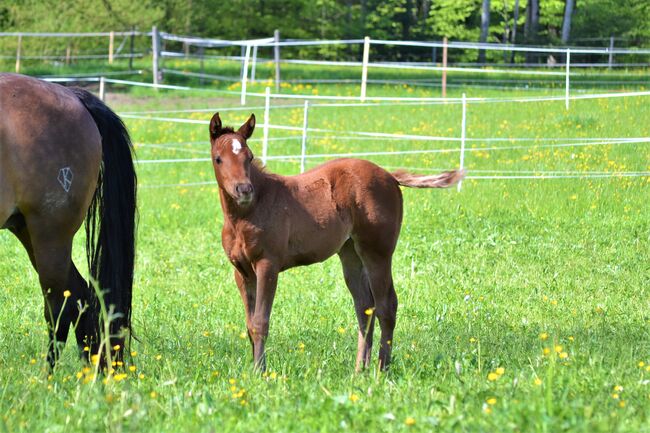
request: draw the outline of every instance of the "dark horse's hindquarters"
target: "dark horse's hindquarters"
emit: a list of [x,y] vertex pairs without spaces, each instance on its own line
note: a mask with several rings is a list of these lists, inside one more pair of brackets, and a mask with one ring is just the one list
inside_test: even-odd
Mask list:
[[329,162],[298,176],[286,177],[268,173],[252,163],[253,155],[246,142],[254,130],[255,120],[254,115],[236,132],[231,128],[223,128],[218,113],[211,120],[210,129],[213,165],[220,190],[220,199],[224,217],[222,236],[223,247],[235,268],[235,277],[245,308],[247,326],[256,365],[265,369],[264,345],[268,334],[270,316],[279,272],[292,267],[322,261],[337,253],[341,261],[346,283],[353,297],[359,326],[357,368],[369,366],[375,316],[380,321],[381,335],[379,362],[383,369],[389,364],[397,309],[397,299],[392,278],[392,257],[399,234],[402,217],[402,197],[399,185],[430,188],[451,186],[462,178],[462,173],[453,171],[433,176],[415,175],[403,172],[391,174],[371,162],[353,159],[342,159]]
[[81,89],[70,89],[31,78],[10,74],[0,74],[0,203],[0,226],[13,232],[24,246],[38,275],[45,299],[44,315],[49,327],[50,341],[48,360],[52,367],[58,357],[60,345],[65,342],[70,325],[78,321],[76,332],[77,342],[81,349],[88,344],[87,356],[98,353],[100,340],[100,304],[94,289],[88,285],[71,260],[72,239],[86,217],[87,221],[87,253],[91,277],[104,292],[102,299],[107,309],[114,312],[110,328],[111,338],[104,341],[112,347],[118,344],[117,357],[122,358],[124,331],[130,328],[131,298],[134,260],[136,181],[132,158],[132,147],[126,128],[118,117],[96,97]]

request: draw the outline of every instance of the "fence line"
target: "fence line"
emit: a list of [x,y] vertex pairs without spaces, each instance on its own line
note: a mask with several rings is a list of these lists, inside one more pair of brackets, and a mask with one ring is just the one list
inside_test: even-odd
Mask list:
[[116,32],[112,32],[90,32],[70,33],[61,32],[63,33],[45,32],[0,32],[0,37],[15,37],[19,36],[26,37],[76,37],[110,37],[112,33],[116,36],[138,36],[143,35],[148,36],[151,32],[130,31]]
[[[512,74],[534,76],[565,76],[565,106],[568,111],[569,103],[570,54],[608,54],[608,66],[612,66],[614,54],[650,54],[650,49],[616,49],[612,46],[605,48],[557,47],[520,46],[505,44],[454,42],[448,42],[446,38],[441,42],[396,41],[373,39],[366,36],[363,40],[356,39],[344,40],[280,41],[277,30],[272,38],[232,41],[172,35],[167,33],[160,33],[160,37],[169,40],[177,41],[202,47],[216,47],[239,46],[246,49],[242,66],[241,81],[242,85],[241,96],[242,106],[246,98],[246,82],[251,46],[254,54],[252,75],[254,76],[258,47],[273,47],[274,51],[276,90],[280,79],[280,62],[287,63],[346,66],[359,66],[359,62],[336,62],[321,60],[280,60],[279,47],[314,45],[318,46],[338,44],[363,44],[360,101],[365,101],[368,78],[368,68],[400,69],[442,71],[442,95],[446,96],[446,73],[451,72],[496,74]],[[442,67],[424,64],[418,65],[401,63],[369,62],[371,44],[382,45],[425,47],[433,48],[442,47],[445,54],[449,48],[464,49],[495,50],[517,52],[559,53],[564,54],[566,60],[565,72],[515,70],[511,69],[471,68],[448,67],[445,55]],[[158,44],[154,42],[154,71],[158,71]],[[178,53],[164,52],[161,57],[181,55]],[[158,33],[154,28],[152,32],[152,40],[156,40]],[[154,83],[157,83],[157,74],[154,74]]]
[[[320,159],[346,157],[390,156],[444,153],[450,153],[461,152],[461,148],[430,149],[423,149],[392,151],[349,152],[309,154],[293,155],[283,155],[267,156],[267,160],[278,160],[295,159],[299,161],[310,159]],[[566,143],[528,146],[501,146],[481,148],[466,148],[463,152],[476,152],[546,148],[555,148],[578,147],[604,145],[629,144],[650,143],[650,137],[638,139],[635,141],[609,141],[582,143]],[[161,159],[139,160],[136,163],[143,164],[195,163],[211,161],[211,158],[172,158],[168,159]]]
[[[601,54],[605,55],[610,53],[617,54],[650,54],[650,49],[587,48],[573,46],[559,47],[546,47],[489,43],[457,42],[447,42],[448,48],[504,51],[552,53],[565,53],[568,48],[573,52],[579,54]],[[409,46],[426,47],[432,48],[435,47],[444,48],[444,42],[401,41],[396,41],[371,39],[371,44],[382,45]]]
[[[500,176],[496,175],[492,176],[475,176],[469,175],[464,178],[467,180],[549,180],[572,179],[601,179],[624,178],[636,178],[645,177],[650,178],[650,172],[642,171],[644,172],[615,172],[591,175],[587,174],[563,175],[508,175]],[[194,182],[170,184],[140,184],[139,188],[147,189],[162,188],[175,188],[201,186],[219,186],[215,181],[203,181],[201,182]]]
[[[160,33],[164,39],[187,43],[198,46],[209,46],[216,47],[253,45],[274,47],[340,45],[363,44],[365,39],[316,40],[288,40],[276,42],[273,37],[245,40],[227,40],[175,35],[167,33]],[[561,47],[546,47],[526,45],[518,45],[491,43],[482,43],[454,41],[447,43],[448,48],[525,52],[554,53],[564,53],[568,48],[578,54],[598,54],[609,55],[609,53],[618,54],[650,54],[650,49],[636,48],[630,49],[569,46]],[[379,45],[408,46],[416,47],[443,48],[445,43],[436,41],[405,41],[374,39],[370,38],[370,44]]]
[[[414,141],[431,141],[454,142],[460,142],[464,140],[471,141],[489,141],[498,140],[496,138],[466,138],[422,135],[404,134],[396,134],[376,132],[358,131],[345,131],[353,136],[380,138],[387,138]],[[137,115],[123,114],[122,117],[126,118],[167,122],[209,125],[209,120],[188,119],[142,116]],[[269,124],[263,123],[256,125],[259,127],[272,129],[302,132],[303,131],[311,132],[330,133],[341,132],[333,129],[317,128],[305,128],[290,126]],[[625,138],[601,142],[601,141],[577,143],[567,143],[566,146],[585,146],[612,143],[612,144],[623,143],[644,142],[648,138],[642,137],[633,139]],[[494,148],[468,148],[467,151],[491,150]],[[499,140],[511,142],[518,140],[510,138],[497,138]],[[535,145],[538,147],[546,147],[550,145]],[[511,148],[513,147],[500,146],[500,148]],[[329,138],[327,137],[318,137],[321,138]],[[560,145],[553,145],[557,147]]]
[[[242,61],[245,56],[231,55],[221,55],[199,54],[165,50],[160,52],[163,57],[176,58],[204,59],[223,60]],[[299,59],[280,59],[279,63],[286,64],[319,65],[330,66],[348,66],[359,67],[363,66],[363,62],[350,60],[339,61],[327,60]],[[572,63],[571,67],[588,68],[604,68],[617,67],[621,68],[638,67],[648,67],[648,63],[618,63],[610,65],[606,63]],[[529,68],[542,69],[563,68],[566,66],[561,63],[552,64],[528,63],[512,63],[506,64],[498,63],[499,67],[506,68]],[[482,64],[476,63],[454,62],[455,70],[462,72],[467,71],[486,72],[485,67],[481,68]],[[419,62],[406,61],[402,62],[381,62],[376,64],[383,65],[390,65],[392,64],[401,65],[408,69],[411,66],[427,66],[432,68],[432,64],[437,62]],[[582,76],[580,75],[589,76],[599,75],[606,76],[628,76],[631,74],[615,73],[608,73],[604,74],[598,73],[576,73],[573,75]],[[273,58],[258,57],[256,61],[260,63],[267,62],[274,62]],[[509,69],[505,69],[504,73],[510,73],[517,70]],[[438,67],[439,71],[445,69],[444,67]],[[259,47],[257,44],[252,47]],[[491,67],[490,63],[487,67]]]
[[[32,56],[20,55],[20,60],[78,60],[101,59],[107,59],[112,56],[108,54],[99,54],[77,55],[72,55],[62,54],[60,55],[52,55]],[[144,56],[144,53],[134,53],[132,54],[113,54],[112,57],[115,58],[140,58]],[[17,57],[14,55],[11,56],[7,55],[0,55],[0,59],[13,59]]]
[[[466,142],[523,142],[542,141],[540,142],[556,141],[567,142],[562,145],[567,146],[573,144],[577,147],[593,145],[609,144],[644,143],[649,137],[623,137],[619,138],[615,137],[573,138],[558,137],[552,138],[531,138],[527,137],[521,138],[500,138],[466,138]],[[329,139],[362,141],[371,140],[380,142],[385,141],[404,141],[402,137],[396,135],[395,137],[385,137],[378,140],[373,137],[343,136],[326,135],[312,135],[311,138],[317,140]],[[206,140],[199,140],[197,141],[188,141],[157,143],[137,143],[138,146],[157,145],[167,146],[205,144]],[[292,136],[276,137],[268,137],[268,142],[298,140],[302,138],[301,134]],[[479,147],[470,147],[467,151],[480,151],[484,149]],[[247,140],[253,142],[264,140],[261,138],[254,137]],[[543,145],[533,144],[521,148],[532,148]],[[257,124],[258,127],[264,127],[264,124]],[[456,137],[450,137],[451,140]]]
[[[134,81],[111,79],[106,78],[105,82],[110,83],[172,90],[209,92],[233,95],[241,95],[241,92],[195,87],[146,83]],[[412,102],[436,104],[462,104],[462,98],[420,97],[375,97],[367,96],[365,101],[388,102],[394,103],[401,102]],[[467,98],[467,102],[476,103],[523,102],[565,101],[567,96],[543,96],[539,97],[523,97],[491,98],[475,97]],[[273,99],[331,100],[340,101],[361,101],[360,96],[340,96],[297,94],[286,94],[274,93],[269,96]],[[625,92],[570,95],[568,100],[599,99],[644,96],[650,96],[650,91],[639,91],[635,92]],[[78,77],[74,78],[62,77],[49,77],[44,80],[62,82],[71,81],[99,81],[99,77]],[[266,93],[248,92],[247,96],[262,98],[266,97]],[[326,104],[313,104],[320,107],[326,106]],[[362,102],[354,105],[362,106]]]

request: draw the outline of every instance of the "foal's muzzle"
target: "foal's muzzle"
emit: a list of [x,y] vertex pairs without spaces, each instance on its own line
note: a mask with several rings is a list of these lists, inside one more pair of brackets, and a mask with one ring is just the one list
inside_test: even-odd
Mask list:
[[237,200],[238,204],[243,205],[249,204],[253,199],[254,189],[252,183],[240,183],[236,185],[235,190],[237,194]]

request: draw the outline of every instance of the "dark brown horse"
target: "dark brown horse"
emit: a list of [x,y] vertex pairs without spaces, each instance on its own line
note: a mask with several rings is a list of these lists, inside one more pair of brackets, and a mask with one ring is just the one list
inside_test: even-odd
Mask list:
[[[45,302],[44,315],[48,324],[49,336],[48,363],[53,367],[66,340],[70,326],[75,326],[77,343],[86,357],[112,349],[117,359],[121,359],[126,331],[130,330],[131,300],[134,259],[136,184],[130,139],[124,124],[104,103],[85,90],[64,87],[20,75],[0,74],[0,228],[9,229],[23,244],[38,275]],[[91,276],[91,286],[82,277],[71,259],[72,240],[85,218],[86,222],[88,264]],[[103,292],[99,298],[93,287],[95,283]]]
[[391,273],[392,257],[400,231],[403,208],[400,186],[427,188],[439,188],[451,186],[462,178],[462,172],[452,171],[433,176],[421,176],[403,172],[389,173],[371,162],[355,159],[340,159],[328,162],[301,175],[286,177],[266,172],[253,162],[253,155],[245,141],[252,136],[255,124],[254,114],[236,131],[224,127],[217,112],[210,122],[211,153],[224,217],[222,240],[224,250],[235,267],[235,277],[245,308],[247,327],[256,366],[265,370],[265,341],[268,335],[270,315],[279,272],[297,266],[320,262],[338,253],[347,285],[353,297],[359,328],[356,370],[369,366],[373,335],[374,317],[378,318],[381,330],[379,364],[382,369],[389,365],[397,310],[397,299]]

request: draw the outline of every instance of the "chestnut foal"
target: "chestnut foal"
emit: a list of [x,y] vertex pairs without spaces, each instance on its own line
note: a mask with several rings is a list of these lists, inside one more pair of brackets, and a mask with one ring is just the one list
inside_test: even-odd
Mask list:
[[433,176],[416,175],[403,172],[390,173],[368,161],[355,159],[339,159],[328,162],[301,175],[286,177],[266,172],[253,161],[253,154],[245,141],[252,136],[255,125],[254,114],[235,132],[233,128],[224,127],[217,112],[210,121],[211,154],[224,217],[222,236],[223,248],[235,269],[234,276],[244,304],[248,333],[252,346],[255,365],[261,370],[265,369],[265,341],[268,335],[269,323],[279,272],[294,267],[323,261],[335,254],[339,254],[346,283],[353,297],[359,328],[356,368],[369,367],[375,314],[379,321],[381,332],[379,362],[380,368],[387,368],[391,358],[391,347],[396,319],[397,301],[391,270],[392,257],[399,234],[403,212],[400,186],[427,188],[443,188],[454,184],[464,176],[461,172],[452,171]]

